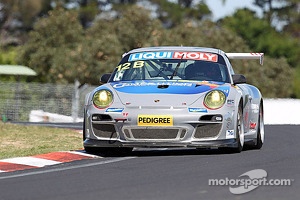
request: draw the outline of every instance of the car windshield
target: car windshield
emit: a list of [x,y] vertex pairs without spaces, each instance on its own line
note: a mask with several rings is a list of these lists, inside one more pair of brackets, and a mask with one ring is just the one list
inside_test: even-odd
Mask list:
[[[115,69],[110,80],[111,81],[123,81],[146,80],[186,80],[207,81],[226,82],[230,82],[228,70],[221,55],[215,54],[199,52],[192,52],[182,53],[176,56],[174,52],[143,52],[141,53],[137,53],[126,55]],[[196,55],[200,55],[197,58]]]

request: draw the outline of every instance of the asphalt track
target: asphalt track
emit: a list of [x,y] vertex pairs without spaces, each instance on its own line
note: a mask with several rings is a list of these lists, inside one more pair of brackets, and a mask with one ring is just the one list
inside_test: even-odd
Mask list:
[[[266,140],[262,150],[246,150],[239,154],[224,153],[217,150],[198,150],[188,149],[184,150],[178,149],[174,150],[166,149],[157,150],[145,149],[139,150],[125,156],[116,156],[100,157],[96,159],[71,162],[47,167],[0,174],[0,200],[69,200],[132,199],[168,199],[172,200],[183,199],[271,199],[300,199],[300,153],[299,149],[300,135],[300,126],[292,125],[267,125],[266,130]],[[237,195],[230,192],[228,185],[218,186],[209,186],[209,179],[225,180],[225,178],[232,179],[238,179],[243,173],[256,169],[262,169],[266,171],[268,180],[273,179],[279,180],[288,179],[293,183],[289,186],[270,186],[262,185],[247,193]]]

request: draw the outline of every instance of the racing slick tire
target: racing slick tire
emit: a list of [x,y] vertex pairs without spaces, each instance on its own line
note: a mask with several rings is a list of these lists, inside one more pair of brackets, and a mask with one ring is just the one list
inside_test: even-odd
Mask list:
[[231,149],[232,152],[235,153],[239,153],[243,150],[244,144],[244,127],[243,114],[242,101],[239,105],[237,114],[236,125],[236,131],[235,129],[236,135],[237,147]]
[[86,138],[85,134],[86,136],[85,127],[85,117],[84,115],[83,126],[83,132],[82,133],[83,135],[82,136],[84,142]]
[[261,149],[263,145],[264,141],[264,127],[263,112],[263,108],[262,103],[260,104],[258,120],[257,135],[256,144],[252,147],[255,149]]

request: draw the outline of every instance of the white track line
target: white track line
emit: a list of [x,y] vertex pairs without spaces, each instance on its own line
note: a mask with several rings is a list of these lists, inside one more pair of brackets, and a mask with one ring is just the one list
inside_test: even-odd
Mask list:
[[78,151],[63,151],[65,152],[75,154],[84,156],[94,158],[101,158],[101,156],[94,155],[82,152]]
[[117,162],[118,162],[135,158],[137,157],[120,157],[122,158],[117,158],[109,160],[96,162],[79,165],[71,166],[60,167],[60,168],[49,169],[41,171],[28,172],[28,173],[17,174],[13,175],[0,177],[0,180],[12,178],[23,177],[33,175],[43,174],[48,173],[62,171],[74,169],[78,169],[81,168],[94,166],[106,164]]

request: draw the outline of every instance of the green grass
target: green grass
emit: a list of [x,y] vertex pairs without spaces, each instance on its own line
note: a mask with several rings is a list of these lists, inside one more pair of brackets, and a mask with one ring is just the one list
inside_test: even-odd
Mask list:
[[77,131],[69,129],[57,128],[44,127],[38,126],[26,126],[0,122],[0,159],[8,158],[34,155],[52,152],[56,151],[60,151],[79,150],[83,148],[82,143],[82,135]]

